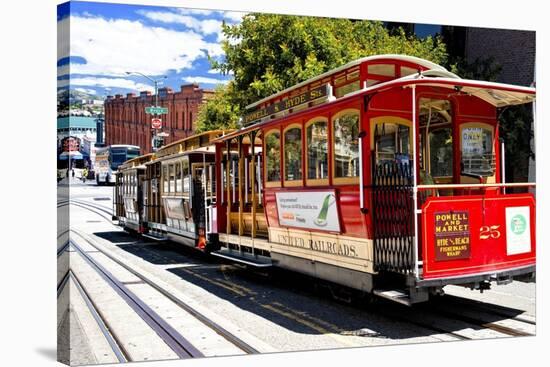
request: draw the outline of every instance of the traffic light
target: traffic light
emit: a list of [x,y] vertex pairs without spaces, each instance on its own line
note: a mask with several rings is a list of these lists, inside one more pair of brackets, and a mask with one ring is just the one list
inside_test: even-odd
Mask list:
[[164,138],[160,136],[154,136],[152,140],[152,146],[154,150],[161,148],[164,144]]

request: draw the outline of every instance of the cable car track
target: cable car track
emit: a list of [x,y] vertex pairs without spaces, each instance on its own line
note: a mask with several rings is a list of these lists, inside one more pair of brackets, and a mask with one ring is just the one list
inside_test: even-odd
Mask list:
[[[450,321],[459,321],[467,325],[471,325],[473,329],[489,329],[499,333],[511,336],[529,336],[534,335],[524,331],[474,318],[450,312],[439,312],[433,309],[427,311],[434,315],[442,317],[441,324],[444,324],[446,319]],[[405,317],[403,312],[399,311],[392,312],[387,308],[377,308],[375,312],[393,321],[397,320],[403,322],[425,329],[448,335],[457,340],[470,340],[474,338],[464,335],[447,327],[432,323],[427,322],[417,315],[414,317]],[[71,202],[71,204],[81,207],[95,213],[111,223],[111,220],[97,210],[105,211],[79,200],[78,202]],[[508,313],[495,311],[493,315],[499,315],[513,319],[519,322],[525,322],[529,324],[535,324],[532,322],[527,322],[519,318],[514,318]],[[158,289],[153,285],[157,290],[166,295],[165,292]],[[135,271],[129,270],[139,277],[140,277]],[[409,308],[405,308],[405,314],[408,312]],[[118,263],[119,261],[107,255]],[[76,232],[81,237],[85,239],[80,233]],[[168,294],[169,298],[175,298]],[[485,312],[492,312],[490,309]],[[486,308],[486,305],[480,304]]]
[[198,320],[247,354],[256,354],[260,352],[256,349],[209,318],[203,315],[192,307],[170,293],[143,274],[137,271],[123,262],[103,250],[81,234],[79,230],[71,230],[75,233],[88,244],[126,270],[137,277],[142,281],[150,286],[179,307],[190,314]]
[[119,362],[131,362],[132,360],[128,352],[124,348],[122,343],[118,339],[116,335],[111,332],[111,328],[108,323],[102,315],[97,306],[93,301],[85,290],[77,276],[69,269],[67,278],[70,278],[75,285],[79,293],[83,299],[87,307],[109,345]]
[[175,353],[181,359],[201,357],[205,356],[200,351],[170,325],[123,284],[117,279],[107,270],[82,249],[71,239],[71,244],[77,253],[108,283],[111,288],[117,292],[120,297],[124,299],[129,306],[148,324]]

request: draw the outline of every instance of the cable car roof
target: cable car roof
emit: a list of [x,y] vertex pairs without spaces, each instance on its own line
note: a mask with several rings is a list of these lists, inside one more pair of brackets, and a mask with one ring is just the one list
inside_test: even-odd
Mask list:
[[185,152],[191,152],[196,150],[201,147],[213,144],[213,141],[220,137],[232,132],[232,129],[224,130],[213,130],[189,136],[185,138],[176,141],[164,146],[157,151],[156,156],[158,158],[164,157]]
[[513,105],[518,105],[528,103],[535,101],[536,95],[536,88],[519,86],[501,83],[472,80],[448,77],[436,77],[426,76],[427,73],[413,75],[390,81],[385,83],[381,83],[362,91],[370,91],[375,90],[382,91],[387,88],[394,88],[397,86],[410,86],[414,85],[431,86],[451,89],[460,93],[477,97],[498,108]]
[[258,105],[278,97],[279,96],[321,79],[360,64],[371,61],[386,60],[392,60],[409,62],[415,64],[425,67],[430,70],[437,70],[449,73],[443,66],[434,63],[427,60],[412,56],[396,54],[384,54],[382,55],[368,56],[350,62],[337,68],[328,71],[285,89],[255,102],[247,106],[246,109],[250,109]]
[[[444,69],[439,70],[430,70],[381,83],[352,92],[334,101],[319,105],[317,107],[330,105],[331,103],[362,94],[369,94],[383,92],[390,89],[417,86],[430,86],[446,88],[455,93],[477,97],[498,108],[534,102],[536,98],[536,90],[535,88],[492,82],[463,79]],[[222,142],[253,130],[256,130],[267,125],[276,124],[279,118],[266,121],[261,121],[234,131],[224,136],[217,138],[212,142]]]

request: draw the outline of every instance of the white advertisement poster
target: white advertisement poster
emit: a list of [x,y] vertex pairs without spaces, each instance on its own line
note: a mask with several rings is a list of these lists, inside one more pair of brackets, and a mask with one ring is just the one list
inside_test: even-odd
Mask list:
[[507,255],[512,255],[530,252],[531,250],[530,223],[530,209],[527,205],[523,207],[506,207],[506,233]]
[[335,194],[334,190],[325,190],[327,191],[303,192],[277,192],[276,197],[278,212],[279,222],[281,226],[286,226],[295,227],[332,232],[340,232],[340,226]]

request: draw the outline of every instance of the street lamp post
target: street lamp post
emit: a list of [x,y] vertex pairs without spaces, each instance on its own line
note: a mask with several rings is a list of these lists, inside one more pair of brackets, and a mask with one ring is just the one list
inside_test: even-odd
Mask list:
[[[144,77],[152,82],[153,82],[155,90],[155,106],[153,107],[158,107],[158,83],[167,78],[167,77],[168,76],[164,75],[159,79],[154,79],[140,72],[132,72],[126,71],[126,75],[136,74]],[[157,129],[153,129],[152,148],[153,152],[154,151],[156,150],[155,145],[157,134]],[[156,112],[152,115],[157,116]]]

